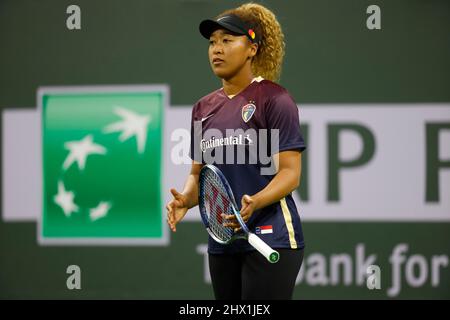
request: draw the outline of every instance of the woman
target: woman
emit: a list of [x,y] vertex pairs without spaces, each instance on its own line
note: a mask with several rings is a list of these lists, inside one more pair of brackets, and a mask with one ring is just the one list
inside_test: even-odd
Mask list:
[[[220,245],[209,237],[208,249],[210,273],[216,299],[291,299],[297,275],[302,264],[304,243],[300,219],[291,194],[299,185],[301,170],[301,153],[305,147],[299,124],[298,108],[286,89],[273,82],[279,78],[284,52],[284,36],[275,15],[268,9],[258,4],[248,3],[219,15],[215,20],[203,20],[200,25],[200,33],[209,40],[209,61],[214,74],[221,78],[223,87],[200,99],[194,106],[192,113],[191,148],[192,167],[183,191],[170,190],[174,198],[167,204],[168,223],[172,231],[176,232],[176,226],[190,208],[198,205],[198,186],[199,172],[205,163],[216,165],[224,174],[230,184],[236,200],[241,200],[241,214],[252,232],[257,233],[268,245],[280,252],[280,261],[274,265],[270,263],[244,240],[238,240],[229,245]],[[261,150],[269,147],[269,154],[275,162],[275,170],[271,170],[273,162],[268,165]],[[232,216],[226,216],[227,225],[236,228],[240,227]],[[258,146],[257,153],[253,146]]]

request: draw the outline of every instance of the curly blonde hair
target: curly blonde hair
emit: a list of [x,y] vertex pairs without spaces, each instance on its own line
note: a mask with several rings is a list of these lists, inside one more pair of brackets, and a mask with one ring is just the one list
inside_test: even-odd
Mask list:
[[280,25],[274,13],[262,5],[250,2],[233,9],[228,10],[220,14],[217,18],[227,14],[234,14],[246,22],[255,25],[255,32],[262,35],[257,54],[252,61],[252,70],[253,74],[275,82],[280,80],[283,59],[285,54],[285,48],[284,35]]

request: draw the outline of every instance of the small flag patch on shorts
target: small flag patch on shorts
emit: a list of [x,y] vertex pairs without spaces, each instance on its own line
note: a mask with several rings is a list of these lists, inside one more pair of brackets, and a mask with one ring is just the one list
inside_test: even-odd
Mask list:
[[273,233],[273,230],[272,225],[265,225],[267,226],[262,226],[256,227],[256,231],[255,229],[256,234],[266,234]]

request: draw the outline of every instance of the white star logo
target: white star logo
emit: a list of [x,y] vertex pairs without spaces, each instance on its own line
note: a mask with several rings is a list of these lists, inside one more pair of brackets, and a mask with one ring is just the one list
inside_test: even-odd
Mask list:
[[62,208],[66,217],[70,216],[72,212],[74,212],[78,211],[78,207],[75,204],[73,200],[74,198],[74,193],[70,191],[66,191],[63,182],[59,181],[58,184],[58,194],[54,196],[54,202]]
[[65,148],[71,151],[63,163],[63,167],[66,171],[72,164],[72,163],[77,162],[80,170],[84,170],[87,156],[91,154],[106,154],[106,148],[100,145],[93,143],[92,135],[88,135],[79,141],[70,141],[65,143]]
[[115,107],[115,114],[119,115],[123,120],[109,125],[102,130],[106,133],[117,132],[122,132],[119,139],[122,142],[132,137],[132,136],[136,136],[138,148],[139,153],[143,153],[145,149],[147,134],[147,128],[149,123],[151,119],[150,115],[140,115],[134,112],[121,107]]
[[103,217],[106,216],[111,207],[111,203],[102,201],[103,202],[100,202],[98,206],[95,208],[90,209],[90,217],[91,221],[94,221]]

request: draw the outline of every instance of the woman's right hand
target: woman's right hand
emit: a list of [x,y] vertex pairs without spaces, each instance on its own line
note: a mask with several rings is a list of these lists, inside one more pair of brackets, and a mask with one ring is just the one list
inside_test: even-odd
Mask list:
[[186,196],[180,193],[176,190],[172,188],[170,191],[173,195],[173,199],[166,205],[167,213],[167,221],[172,231],[176,233],[176,224],[182,220],[188,210],[188,200]]

